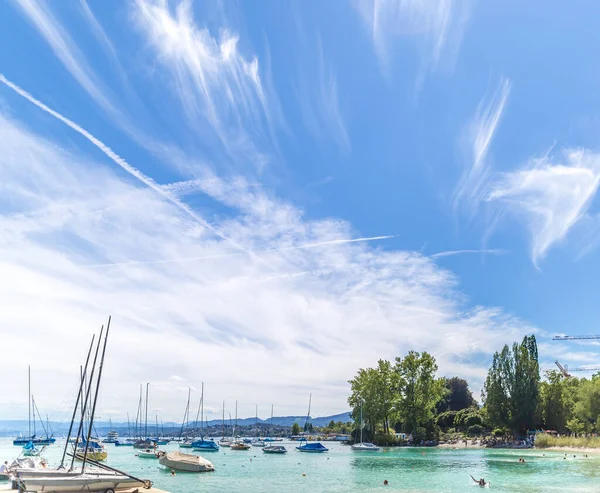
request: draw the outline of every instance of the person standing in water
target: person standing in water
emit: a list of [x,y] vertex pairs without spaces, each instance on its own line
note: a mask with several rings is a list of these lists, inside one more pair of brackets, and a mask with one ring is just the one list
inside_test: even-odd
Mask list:
[[481,486],[486,486],[486,484],[489,484],[485,482],[484,478],[479,478],[481,479],[477,480],[471,475],[472,480]]

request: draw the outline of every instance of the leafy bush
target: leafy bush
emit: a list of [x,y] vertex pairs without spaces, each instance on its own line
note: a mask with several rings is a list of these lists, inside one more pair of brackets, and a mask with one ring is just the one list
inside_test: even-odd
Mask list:
[[447,411],[438,415],[436,420],[439,427],[446,429],[452,427],[454,423],[455,417],[457,413],[456,411]]
[[600,437],[592,437],[588,438],[584,437],[557,437],[544,433],[536,434],[535,442],[534,443],[536,448],[561,447],[584,448],[600,448]]
[[492,435],[496,437],[497,438],[499,438],[505,435],[505,430],[498,428],[497,428],[492,431]]
[[482,434],[483,432],[483,427],[479,424],[475,424],[473,425],[468,427],[467,432],[469,436],[478,436]]
[[413,444],[417,445],[421,443],[421,441],[423,441],[427,439],[427,431],[425,428],[421,427],[417,427],[415,431],[412,434],[413,440]]

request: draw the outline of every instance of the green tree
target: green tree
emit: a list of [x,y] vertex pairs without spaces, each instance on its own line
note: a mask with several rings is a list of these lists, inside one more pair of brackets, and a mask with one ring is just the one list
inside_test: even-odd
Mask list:
[[298,423],[296,422],[294,422],[292,426],[292,435],[298,435],[300,432],[300,427]]
[[473,397],[466,380],[458,377],[453,377],[449,379],[444,379],[444,386],[447,391],[438,406],[438,413],[449,411],[458,411],[478,405]]
[[444,379],[434,378],[438,368],[434,358],[427,352],[419,353],[411,350],[404,358],[397,358],[394,370],[397,376],[396,380],[397,390],[397,408],[400,420],[404,423],[406,431],[411,432],[432,423],[436,406],[444,394]]
[[501,427],[506,426],[521,434],[536,424],[540,381],[537,346],[535,336],[531,335],[524,338],[521,344],[513,343],[512,351],[506,344],[501,352],[495,354],[485,382],[483,396],[488,417],[491,424]]
[[563,374],[555,370],[545,372],[545,381],[540,383],[539,409],[540,417],[545,428],[556,430],[562,433],[567,430],[567,423],[571,419],[574,404],[571,391]]
[[361,405],[362,405],[363,423],[365,423],[365,431],[369,434],[374,434],[378,425],[382,426],[384,433],[389,433],[389,423],[392,413],[395,396],[394,392],[395,388],[393,382],[394,378],[391,363],[385,360],[380,360],[376,368],[360,369],[354,379],[350,380],[351,392],[348,402],[352,409],[352,415],[354,422],[358,424],[360,420]]

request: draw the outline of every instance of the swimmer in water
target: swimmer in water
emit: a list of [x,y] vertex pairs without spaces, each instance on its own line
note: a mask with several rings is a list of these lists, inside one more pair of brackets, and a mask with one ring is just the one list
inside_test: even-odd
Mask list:
[[383,481],[383,485],[388,485],[389,484],[387,479]]
[[471,475],[472,480],[478,484],[483,487],[484,486],[487,484],[484,479],[485,478],[479,478],[481,479],[477,480],[472,476]]

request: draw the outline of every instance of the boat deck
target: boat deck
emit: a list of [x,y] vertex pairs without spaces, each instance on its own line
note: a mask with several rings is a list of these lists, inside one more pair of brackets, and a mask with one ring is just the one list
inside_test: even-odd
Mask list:
[[[149,489],[139,488],[128,489],[122,490],[121,489],[117,490],[117,493],[137,493],[135,492],[144,493],[170,493],[163,490],[158,489],[153,487]],[[12,490],[10,484],[0,484],[0,492],[12,492],[16,493],[17,490]]]

